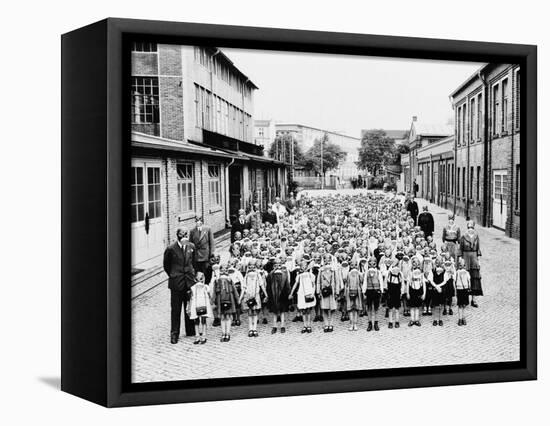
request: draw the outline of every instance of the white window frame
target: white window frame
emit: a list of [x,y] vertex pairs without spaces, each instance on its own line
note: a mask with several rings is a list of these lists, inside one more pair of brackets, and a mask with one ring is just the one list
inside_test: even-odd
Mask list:
[[[215,164],[209,163],[207,166],[207,171],[208,193],[210,205],[212,207],[222,207],[222,198],[221,179],[222,169],[220,164]],[[211,167],[218,170],[217,176],[211,174]]]
[[[187,162],[178,162],[176,165],[176,173],[178,204],[178,210],[180,214],[186,214],[194,212],[195,208],[195,190],[194,179],[195,175],[194,168],[194,164]],[[186,177],[182,178],[179,173],[177,169],[181,166],[190,167],[191,177]],[[186,193],[185,198],[190,200],[190,208],[184,208],[182,195],[184,187],[186,188]],[[191,189],[190,194],[191,195],[187,194],[187,188]]]

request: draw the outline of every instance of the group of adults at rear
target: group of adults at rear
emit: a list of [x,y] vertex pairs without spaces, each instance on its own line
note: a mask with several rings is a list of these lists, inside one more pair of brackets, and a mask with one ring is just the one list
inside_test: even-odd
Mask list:
[[[204,274],[205,280],[209,283],[211,273],[210,262],[215,253],[215,239],[211,228],[203,223],[203,217],[196,217],[194,227],[190,230],[180,226],[176,231],[176,241],[166,248],[163,259],[163,267],[168,277],[168,286],[170,290],[171,320],[171,343],[177,343],[180,335],[182,311],[184,315],[185,336],[195,336],[195,324],[186,313],[186,307],[190,300],[190,292],[198,272]],[[261,212],[258,203],[254,203],[248,213],[243,209],[239,210],[236,218],[231,225],[231,242],[233,242],[237,233],[242,235],[246,230],[255,229],[257,224],[266,222],[277,224],[280,218],[289,213],[295,211],[299,204],[294,192],[284,203],[279,197],[275,198],[275,202],[268,204],[266,212]]]
[[[479,237],[475,229],[475,223],[467,216],[466,223],[467,229],[465,233],[461,233],[460,227],[455,222],[455,218],[454,214],[448,214],[448,222],[444,227],[442,233],[442,240],[447,246],[453,258],[459,250],[465,263],[465,268],[470,274],[472,284],[471,293],[472,294],[471,303],[472,307],[478,307],[476,300],[476,296],[482,296],[483,292],[481,284],[481,280],[479,258],[481,255]],[[435,226],[433,216],[428,210],[428,205],[423,205],[423,211],[419,214],[419,208],[415,199],[418,188],[418,184],[414,180],[413,187],[413,192],[405,196],[404,206],[414,220],[415,225],[419,226],[426,236],[433,236]]]

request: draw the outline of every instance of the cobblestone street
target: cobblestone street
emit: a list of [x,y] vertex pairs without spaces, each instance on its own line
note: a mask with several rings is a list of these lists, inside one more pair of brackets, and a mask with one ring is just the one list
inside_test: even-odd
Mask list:
[[[132,314],[133,382],[182,380],[262,375],[457,364],[514,361],[519,359],[519,241],[507,237],[498,229],[477,227],[481,243],[481,271],[484,296],[478,298],[479,308],[467,308],[466,315],[468,322],[467,327],[458,327],[456,315],[444,317],[444,327],[432,327],[430,317],[421,317],[422,327],[406,327],[407,318],[401,318],[401,329],[387,329],[387,319],[380,318],[381,331],[366,333],[366,318],[360,318],[358,332],[348,332],[349,323],[336,320],[334,333],[323,334],[321,323],[314,323],[313,334],[300,334],[301,323],[287,322],[287,334],[270,334],[271,325],[259,325],[259,338],[247,338],[247,315],[242,316],[242,325],[232,329],[231,343],[219,343],[220,328],[208,328],[208,343],[204,345],[193,345],[194,338],[182,338],[177,345],[170,345],[170,298],[166,280],[132,301]],[[429,208],[435,219],[435,239],[440,245],[443,225],[447,222],[447,211],[430,203]],[[464,217],[457,217],[457,223],[462,230],[466,230]],[[418,199],[419,208],[426,204],[425,200]],[[290,320],[296,315],[290,312]]]

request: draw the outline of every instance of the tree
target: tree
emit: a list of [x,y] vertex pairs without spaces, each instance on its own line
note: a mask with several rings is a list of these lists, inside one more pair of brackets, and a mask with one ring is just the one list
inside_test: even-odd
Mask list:
[[365,132],[361,140],[361,144],[359,150],[359,161],[356,163],[359,168],[367,171],[374,175],[386,165],[395,164],[396,160],[396,156],[398,153],[394,139],[387,137],[385,131],[380,129],[381,130],[372,130]]
[[290,152],[292,144],[294,145],[294,164],[298,165],[302,163],[304,158],[304,155],[300,146],[292,135],[280,135],[275,138],[270,147],[267,155],[271,158],[288,163],[290,163],[291,159],[291,152]]
[[[342,150],[338,145],[331,143],[326,133],[319,139],[315,139],[311,148],[305,153],[303,161],[301,165],[308,169],[311,169],[324,176],[327,171],[336,169],[343,160],[345,160],[347,153]],[[321,168],[321,162],[322,164],[322,171]],[[322,158],[321,155],[321,150],[322,152]]]

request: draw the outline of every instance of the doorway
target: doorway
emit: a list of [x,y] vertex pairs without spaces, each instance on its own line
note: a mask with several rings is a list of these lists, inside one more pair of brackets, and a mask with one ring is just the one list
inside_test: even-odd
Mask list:
[[230,201],[229,206],[230,210],[229,212],[231,221],[234,221],[236,219],[238,212],[242,205],[241,203],[242,199],[242,167],[234,165],[229,167],[229,195]]
[[504,230],[506,226],[507,216],[508,183],[507,174],[507,170],[495,170],[493,174],[493,226]]
[[160,161],[148,160],[133,160],[131,172],[131,224],[132,267],[145,269],[158,264],[165,248],[164,235],[164,223],[161,206],[162,194],[162,170]]

